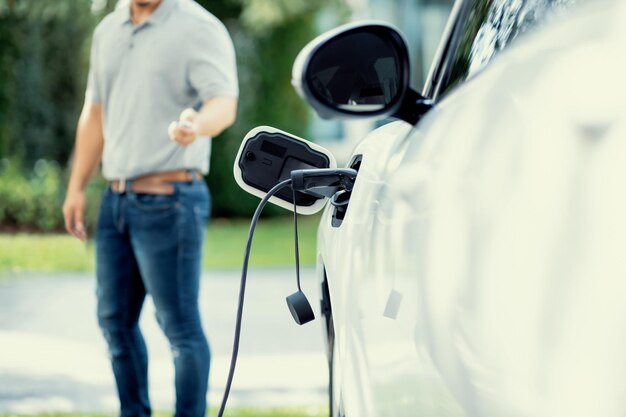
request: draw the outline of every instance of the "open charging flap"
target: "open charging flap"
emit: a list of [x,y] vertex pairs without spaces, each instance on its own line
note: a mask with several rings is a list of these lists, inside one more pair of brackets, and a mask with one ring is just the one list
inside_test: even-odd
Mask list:
[[[326,149],[316,144],[284,131],[268,126],[260,126],[251,130],[244,138],[239,149],[234,166],[234,177],[241,188],[262,199],[270,189],[282,181],[290,178],[292,170],[323,168],[336,168],[337,164],[333,155]],[[321,210],[325,206],[326,198],[296,191],[295,195],[297,210],[299,214],[311,215]],[[293,212],[294,205],[292,188],[288,186],[279,191],[268,200],[270,202]]]

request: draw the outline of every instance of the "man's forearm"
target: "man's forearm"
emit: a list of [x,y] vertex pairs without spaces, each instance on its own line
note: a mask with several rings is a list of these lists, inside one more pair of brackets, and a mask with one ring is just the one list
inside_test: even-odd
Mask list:
[[101,159],[103,147],[102,110],[100,105],[90,104],[86,104],[81,114],[77,128],[73,166],[68,187],[68,191],[78,191],[84,189],[99,163]]
[[202,107],[196,116],[194,120],[197,132],[202,136],[209,136],[214,137],[218,135],[224,130],[232,125],[235,121],[237,108],[237,99],[233,97],[218,97],[205,101]]

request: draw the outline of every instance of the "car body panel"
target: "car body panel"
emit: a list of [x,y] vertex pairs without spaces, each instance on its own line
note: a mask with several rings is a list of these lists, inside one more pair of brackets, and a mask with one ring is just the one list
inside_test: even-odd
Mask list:
[[626,58],[622,52],[626,41],[626,6],[605,0],[599,5],[583,7],[572,17],[523,40],[442,100],[414,129],[400,121],[374,130],[353,152],[364,156],[345,220],[340,227],[331,227],[332,206],[325,209],[318,234],[319,270],[327,275],[336,337],[336,370],[340,375],[343,406],[348,417],[359,416],[618,416],[626,414],[626,362],[622,354],[626,349],[626,256],[626,199],[622,191],[626,170]]
[[[319,274],[327,273],[335,330],[337,359],[342,365],[336,371],[337,382],[342,388],[343,405],[350,415],[414,415],[416,410],[433,415],[462,415],[459,407],[451,397],[426,352],[426,346],[416,351],[413,337],[407,339],[405,335],[413,333],[416,326],[416,282],[406,276],[395,285],[386,278],[384,270],[392,267],[394,259],[386,256],[389,252],[389,245],[396,245],[395,241],[386,241],[375,238],[381,232],[380,227],[397,226],[388,219],[380,218],[380,208],[386,185],[382,178],[397,168],[402,159],[402,150],[409,146],[407,139],[413,128],[405,122],[394,122],[377,129],[361,142],[353,153],[363,157],[346,216],[340,227],[331,227],[333,206],[327,207],[321,221],[322,226],[318,238],[318,250],[338,262],[324,264],[324,272],[320,262]],[[391,294],[403,294],[400,303],[404,309],[404,314],[393,317],[393,306],[387,307]],[[420,385],[430,387],[419,396],[414,390],[416,379]],[[344,259],[342,255],[348,246],[350,259]],[[364,237],[353,242],[353,236]],[[361,210],[350,210],[353,205]],[[349,378],[341,377],[346,372]],[[358,289],[356,295],[351,289]]]

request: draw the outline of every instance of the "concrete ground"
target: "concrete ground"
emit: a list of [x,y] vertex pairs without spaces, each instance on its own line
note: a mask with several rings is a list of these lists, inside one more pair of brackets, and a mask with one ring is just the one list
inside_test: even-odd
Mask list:
[[[93,274],[76,273],[50,274],[40,273],[25,277],[23,272],[19,279],[0,279],[0,412],[25,413],[60,411],[117,411],[118,404],[105,343],[98,329],[95,314],[95,287]],[[322,322],[319,318],[319,294],[313,268],[302,270],[303,288],[311,303],[318,319],[304,326],[295,324],[286,306],[285,297],[296,290],[294,268],[284,269],[258,269],[249,271],[240,353],[229,405],[272,406],[317,406],[327,404],[327,373],[322,334]],[[230,362],[240,271],[210,271],[203,274],[201,298],[201,311],[213,353],[209,399],[211,406],[219,406]],[[173,371],[169,347],[156,322],[152,302],[148,298],[141,317],[141,326],[148,346],[150,361],[150,393],[154,410],[171,410],[174,402]]]

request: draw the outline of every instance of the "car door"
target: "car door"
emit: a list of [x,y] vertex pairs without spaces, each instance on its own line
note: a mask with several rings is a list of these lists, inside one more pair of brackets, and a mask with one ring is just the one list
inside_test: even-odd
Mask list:
[[[467,253],[465,236],[450,236],[465,231],[455,210],[464,205],[446,204],[445,211],[431,205],[432,201],[448,201],[446,195],[430,198],[441,190],[456,189],[446,181],[458,181],[462,187],[464,179],[441,179],[442,185],[432,182],[432,172],[447,161],[430,160],[426,163],[415,163],[414,156],[436,151],[438,144],[431,144],[427,137],[440,135],[432,126],[442,129],[481,111],[490,111],[497,120],[497,108],[475,109],[462,93],[468,80],[497,76],[486,71],[494,57],[539,23],[556,17],[570,2],[548,0],[529,2],[475,0],[456,3],[423,93],[437,104],[415,128],[401,121],[388,124],[374,131],[355,148],[352,164],[360,169],[358,179],[350,198],[345,218],[338,224],[334,207],[329,206],[323,215],[318,235],[319,275],[328,285],[328,297],[332,312],[333,337],[332,356],[333,415],[364,416],[454,416],[471,414],[473,392],[466,389],[463,381],[465,369],[458,364],[458,353],[434,344],[441,338],[429,333],[435,331],[455,331],[449,327],[455,317],[454,304],[437,303],[437,297],[453,301],[457,282],[438,282],[438,293],[428,291],[425,275],[462,276],[461,268],[468,268],[466,259],[433,259],[434,254]],[[503,95],[519,86],[501,85]],[[429,232],[434,228],[440,232],[435,235]],[[463,105],[452,105],[458,99]]]

